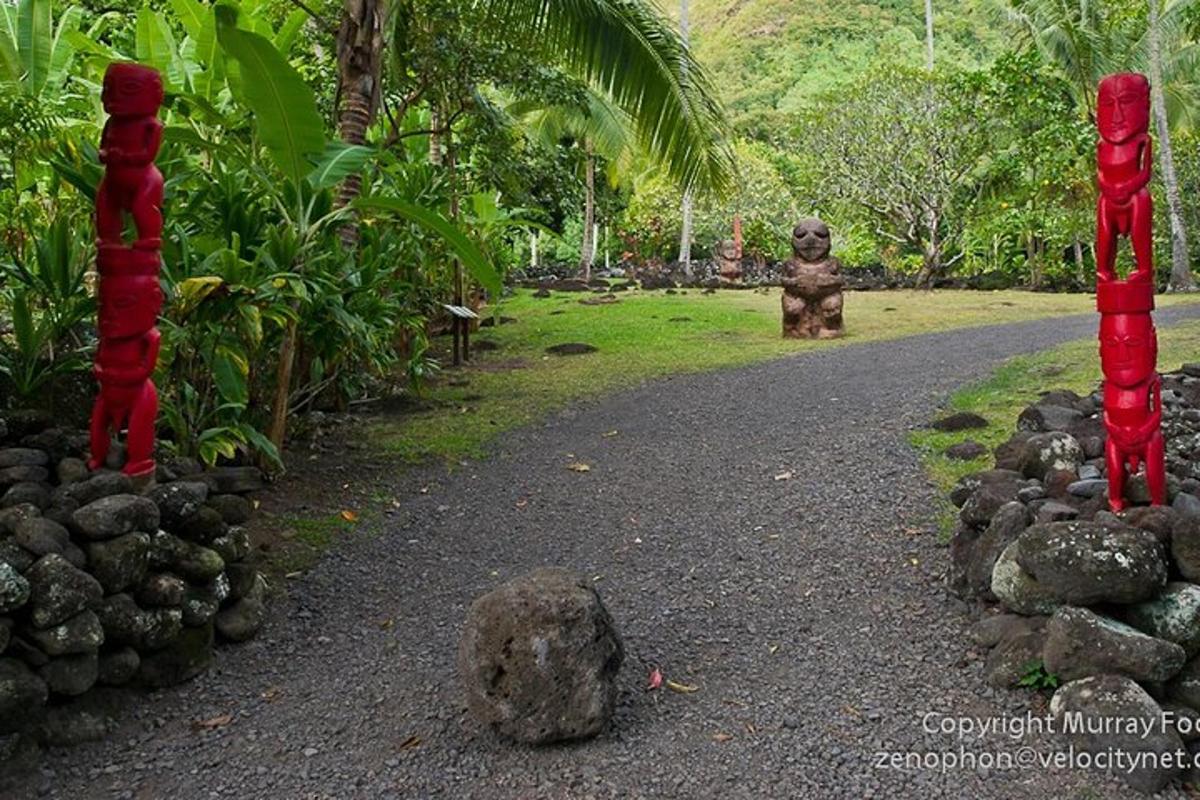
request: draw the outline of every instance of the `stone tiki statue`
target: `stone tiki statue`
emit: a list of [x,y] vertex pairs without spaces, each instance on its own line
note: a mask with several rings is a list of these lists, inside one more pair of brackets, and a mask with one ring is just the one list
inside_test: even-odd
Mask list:
[[[1110,508],[1116,512],[1125,508],[1124,490],[1128,469],[1131,475],[1143,467],[1153,504],[1164,504],[1166,489],[1160,379],[1156,370],[1157,338],[1151,313],[1154,307],[1154,272],[1152,252],[1152,200],[1147,186],[1151,172],[1150,97],[1148,80],[1140,74],[1116,74],[1102,80],[1098,94],[1097,124],[1101,138],[1097,150],[1098,181],[1100,190],[1097,213],[1097,304],[1101,317],[1099,343],[1104,382],[1103,398]],[[1121,236],[1131,239],[1136,267],[1123,281],[1115,271],[1117,247]]]
[[[99,156],[106,169],[96,197],[99,344],[93,369],[100,389],[92,411],[89,469],[102,468],[111,445],[111,437],[126,428],[126,462],[122,470],[131,477],[149,480],[155,471],[153,456],[158,400],[152,377],[159,353],[160,335],[155,325],[164,298],[159,283],[162,213],[163,178],[154,163],[162,137],[162,125],[156,117],[164,96],[161,76],[151,68],[129,63],[113,63],[105,73],[102,101],[109,118],[102,133]],[[125,216],[131,217],[137,237],[128,245],[124,240]]]
[[803,220],[794,227],[792,240],[793,256],[783,267],[782,278],[783,337],[788,338],[835,338],[843,334],[843,297],[844,281],[840,274],[841,266],[838,260],[830,256],[831,243],[828,225],[816,218]]

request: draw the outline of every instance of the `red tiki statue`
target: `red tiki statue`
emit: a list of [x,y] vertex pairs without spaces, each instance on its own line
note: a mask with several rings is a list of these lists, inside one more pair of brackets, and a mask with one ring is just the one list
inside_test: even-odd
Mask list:
[[[1154,273],[1152,247],[1152,200],[1148,188],[1151,169],[1151,140],[1148,133],[1150,113],[1150,95],[1148,79],[1139,74],[1119,74],[1106,77],[1099,86],[1097,122],[1101,138],[1097,150],[1099,193],[1097,220],[1097,305],[1100,315],[1100,358],[1105,379],[1103,398],[1110,508],[1117,512],[1125,508],[1124,489],[1127,476],[1143,468],[1153,504],[1164,504],[1166,489],[1160,379],[1156,370],[1157,340],[1151,313],[1154,307]],[[1116,273],[1117,245],[1121,236],[1130,238],[1136,265],[1124,281]]]
[[[160,336],[155,324],[164,298],[159,283],[163,179],[154,162],[162,137],[162,125],[156,117],[164,96],[161,78],[156,70],[132,63],[113,63],[105,73],[102,101],[109,118],[102,133],[99,156],[106,169],[96,195],[97,260],[99,305],[98,318],[99,345],[93,370],[101,387],[92,411],[90,469],[103,467],[113,435],[127,428],[125,473],[134,478],[150,478],[156,470],[153,455],[158,399],[152,376],[159,352]],[[131,217],[136,236],[130,245],[124,241],[126,216]]]

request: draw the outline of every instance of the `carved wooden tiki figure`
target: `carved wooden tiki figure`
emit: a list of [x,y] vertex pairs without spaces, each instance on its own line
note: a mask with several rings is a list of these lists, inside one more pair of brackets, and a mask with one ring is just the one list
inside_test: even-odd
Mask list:
[[[99,156],[106,169],[96,196],[99,345],[93,370],[101,387],[92,411],[90,469],[103,467],[113,435],[127,428],[125,474],[138,478],[149,478],[155,470],[153,455],[158,399],[152,376],[158,357],[160,336],[155,324],[164,298],[159,284],[163,179],[154,162],[162,137],[162,125],[156,116],[164,97],[161,76],[151,68],[129,63],[113,63],[105,73],[102,101],[109,118],[102,133]],[[124,241],[126,215],[132,220],[136,235],[131,244]]]
[[830,232],[826,224],[818,219],[805,219],[795,226],[792,239],[793,258],[784,264],[782,277],[783,337],[788,338],[834,338],[842,335],[844,326],[842,317],[844,281],[840,273],[841,265],[837,259],[830,256],[831,245]]
[[[1127,477],[1143,467],[1153,504],[1164,504],[1166,491],[1160,379],[1156,370],[1157,338],[1151,313],[1154,307],[1154,273],[1152,247],[1152,200],[1147,186],[1150,178],[1152,146],[1148,131],[1150,115],[1149,83],[1143,75],[1126,73],[1109,76],[1101,82],[1098,95],[1097,123],[1101,139],[1096,152],[1100,193],[1097,211],[1097,304],[1100,315],[1100,358],[1105,379],[1103,397],[1110,507],[1116,512],[1125,508],[1124,489]],[[1116,273],[1117,247],[1121,236],[1131,240],[1136,265],[1124,281]]]

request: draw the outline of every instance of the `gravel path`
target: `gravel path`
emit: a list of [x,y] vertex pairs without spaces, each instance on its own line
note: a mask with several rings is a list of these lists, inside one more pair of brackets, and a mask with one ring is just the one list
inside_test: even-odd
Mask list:
[[[1025,713],[1028,695],[986,689],[979,656],[967,652],[968,611],[941,588],[946,555],[932,528],[935,494],[904,438],[953,388],[987,373],[1002,358],[1093,334],[1096,318],[1083,316],[834,348],[743,369],[669,379],[565,413],[503,437],[493,457],[450,474],[432,467],[397,475],[395,492],[403,507],[368,534],[347,541],[290,589],[257,642],[221,650],[215,670],[186,686],[157,694],[130,712],[121,731],[104,742],[49,754],[25,793],[62,798],[535,798],[1120,797],[1122,792],[1101,776],[1043,771],[878,769],[876,752],[958,752],[957,738],[923,730],[925,713],[990,717]],[[502,579],[543,564],[574,567],[594,577],[627,642],[617,724],[590,744],[530,750],[498,742],[465,714],[453,669],[458,630],[469,601]],[[964,743],[968,750],[1016,753],[1023,744],[1049,754],[1056,742],[1036,735],[1017,741],[1000,736]],[[647,673],[657,663],[669,678],[701,687],[694,695],[643,691]],[[235,719],[217,730],[197,732],[190,723],[230,713]],[[1200,314],[1200,308],[1160,312],[1160,323]],[[585,475],[564,468],[577,459],[592,465]]]

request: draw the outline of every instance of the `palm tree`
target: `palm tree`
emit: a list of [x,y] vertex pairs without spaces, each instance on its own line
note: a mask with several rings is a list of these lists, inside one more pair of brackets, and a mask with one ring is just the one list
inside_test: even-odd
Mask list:
[[926,45],[927,53],[927,68],[930,72],[934,69],[935,63],[934,32],[934,24],[932,0],[925,0]]
[[[1190,126],[1200,106],[1193,75],[1200,48],[1196,43],[1182,44],[1185,14],[1197,5],[1195,0],[1149,0],[1149,21],[1144,31],[1132,32],[1125,24],[1126,18],[1105,14],[1102,4],[1080,0],[1077,9],[1059,0],[1009,0],[1007,16],[1050,63],[1057,65],[1075,91],[1078,104],[1094,120],[1098,80],[1109,73],[1141,68],[1150,71],[1161,174],[1168,202],[1172,236],[1172,268],[1169,287],[1174,290],[1193,289],[1177,174],[1175,169],[1170,137],[1171,125]],[[1164,53],[1163,40],[1171,43]]]
[[[365,145],[367,132],[379,106],[384,22],[386,11],[386,0],[344,0],[341,21],[336,37],[338,74],[338,97],[339,101],[338,132],[344,142],[354,145]],[[353,201],[361,191],[361,174],[348,175],[338,190],[337,203],[340,208]],[[338,232],[344,244],[349,247],[358,243],[358,228],[356,224],[345,224]]]
[[585,152],[585,202],[579,276],[590,281],[595,252],[595,177],[597,156],[603,157],[610,166],[610,182],[618,175],[627,173],[636,145],[632,120],[594,87],[585,91],[583,104],[568,104],[540,107],[527,103],[515,103],[508,109],[512,115],[523,118],[531,134],[545,145],[551,147],[568,138],[578,141]]
[[1176,171],[1168,124],[1165,95],[1163,87],[1163,65],[1159,11],[1159,0],[1149,0],[1148,21],[1148,45],[1153,114],[1158,135],[1158,149],[1164,186],[1168,205],[1172,236],[1172,267],[1167,288],[1171,291],[1195,291],[1196,285],[1190,270],[1187,235],[1183,217],[1178,175]]
[[[691,248],[693,213],[693,197],[690,189],[685,189],[681,205],[681,236],[679,260],[683,266],[685,275],[691,276]],[[680,0],[680,31],[681,39],[684,45],[690,47],[690,29],[689,6],[688,0]],[[681,81],[686,82],[688,76],[686,71],[687,63],[682,65],[684,70],[681,75]]]
[[[729,186],[735,169],[726,137],[727,122],[709,81],[680,36],[649,0],[464,0],[483,20],[483,30],[500,32],[513,47],[526,47],[549,63],[559,64],[589,85],[603,88],[614,106],[630,117],[639,145],[686,190],[721,191]],[[388,36],[398,41],[404,34],[395,28],[381,36],[366,35],[383,17],[385,0],[345,0],[338,38],[338,55],[344,54],[348,69],[339,73],[339,88],[348,117],[343,139],[359,131],[358,119],[372,120],[379,106],[378,64]],[[356,185],[343,186],[342,201],[349,201],[359,191]],[[395,26],[408,24],[403,15],[396,15]]]

